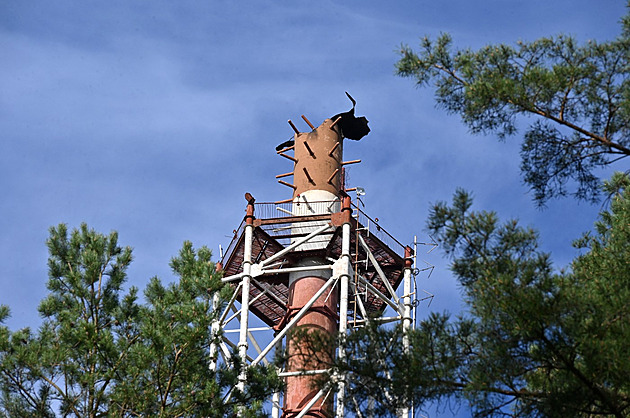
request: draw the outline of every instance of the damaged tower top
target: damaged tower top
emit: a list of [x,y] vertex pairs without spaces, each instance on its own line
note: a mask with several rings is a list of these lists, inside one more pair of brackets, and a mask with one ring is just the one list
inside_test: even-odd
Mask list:
[[[279,182],[294,189],[293,200],[307,192],[317,190],[329,192],[332,196],[320,193],[316,193],[311,200],[315,201],[324,200],[329,197],[337,198],[342,187],[342,169],[344,165],[360,162],[360,160],[348,161],[342,161],[343,151],[343,138],[359,140],[369,133],[368,120],[364,117],[355,117],[355,111],[356,101],[346,92],[353,105],[349,111],[337,114],[323,122],[319,127],[315,128],[305,116],[301,116],[311,128],[312,132],[300,132],[289,119],[289,123],[295,132],[294,138],[279,145],[276,149],[279,154],[295,163],[293,172],[282,174],[275,177],[280,178],[293,176],[293,184],[279,179]],[[285,153],[294,149],[294,157]]]

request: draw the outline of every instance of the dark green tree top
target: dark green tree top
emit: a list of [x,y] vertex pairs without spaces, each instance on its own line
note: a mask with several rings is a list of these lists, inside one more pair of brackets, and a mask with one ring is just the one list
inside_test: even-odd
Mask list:
[[622,33],[617,39],[607,42],[590,41],[581,45],[572,37],[562,35],[529,42],[517,42],[515,46],[500,44],[487,46],[476,51],[453,49],[451,36],[444,34],[433,41],[426,37],[422,39],[419,51],[403,45],[400,51],[401,57],[396,66],[398,76],[414,78],[418,86],[434,85],[437,104],[450,113],[458,114],[473,133],[496,134],[500,139],[517,134],[518,121],[530,123],[524,130],[521,151],[521,169],[525,183],[532,189],[537,203],[542,205],[551,197],[565,195],[576,184],[572,194],[579,199],[595,200],[600,186],[595,171],[630,156],[630,19],[627,15],[622,21]]

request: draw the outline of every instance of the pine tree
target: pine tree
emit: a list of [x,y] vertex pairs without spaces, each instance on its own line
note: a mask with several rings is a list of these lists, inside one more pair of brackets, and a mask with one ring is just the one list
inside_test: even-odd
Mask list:
[[397,408],[413,400],[420,409],[429,402],[458,399],[469,403],[476,416],[609,416],[622,417],[630,415],[630,309],[630,200],[629,176],[618,174],[608,188],[617,190],[611,200],[610,209],[602,211],[594,233],[587,234],[575,243],[586,252],[575,259],[570,268],[562,272],[554,271],[549,255],[539,251],[537,231],[519,226],[516,221],[501,222],[495,212],[471,211],[472,200],[469,194],[461,190],[456,192],[451,204],[439,203],[433,206],[427,227],[452,259],[451,269],[461,285],[468,311],[465,316],[453,319],[447,314],[432,314],[411,334],[412,350],[407,354],[391,347],[402,346],[400,329],[368,328],[351,337],[347,348],[351,361],[338,366],[351,374],[351,390],[360,402],[376,401],[383,416],[394,415]]
[[[170,262],[178,281],[166,286],[153,277],[145,292],[146,304],[139,303],[135,286],[123,294],[123,287],[127,279],[126,271],[132,260],[132,248],[119,246],[117,232],[102,235],[84,224],[69,233],[67,227],[62,224],[50,229],[48,294],[38,308],[45,321],[36,333],[28,328],[12,332],[5,326],[0,327],[0,416],[58,416],[91,417],[114,416],[124,417],[141,416],[203,416],[218,417],[233,416],[237,405],[246,406],[248,416],[263,416],[262,401],[280,383],[272,369],[260,366],[248,370],[250,379],[244,393],[235,393],[230,403],[223,402],[225,393],[236,384],[240,365],[236,362],[215,372],[210,370],[210,344],[216,336],[211,335],[211,322],[217,313],[212,308],[211,298],[216,291],[227,297],[231,289],[223,286],[206,247],[195,250],[190,242],[185,242],[180,254]],[[8,307],[0,308],[0,324],[9,315]]]
[[607,42],[590,41],[581,46],[573,37],[563,35],[541,39],[531,42],[519,42],[513,46],[504,44],[490,45],[478,50],[452,50],[452,37],[445,33],[433,41],[428,37],[423,38],[418,51],[404,45],[400,51],[401,57],[396,66],[398,75],[415,79],[417,86],[434,85],[437,104],[449,113],[458,114],[473,133],[495,134],[502,139],[516,134],[519,120],[529,124],[524,133],[521,148],[521,169],[524,181],[534,191],[534,199],[541,205],[554,196],[565,196],[574,183],[578,186],[571,193],[579,199],[596,200],[599,190],[599,180],[595,174],[597,169],[611,165],[630,156],[630,15],[622,19],[622,33],[617,39]]

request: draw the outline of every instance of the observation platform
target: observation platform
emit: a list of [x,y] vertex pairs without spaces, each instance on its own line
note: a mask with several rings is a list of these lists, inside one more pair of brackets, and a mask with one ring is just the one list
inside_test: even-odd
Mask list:
[[[297,240],[306,236],[315,229],[312,225],[331,225],[330,229],[320,234],[327,243],[319,249],[293,249],[272,262],[268,267],[273,268],[276,273],[251,278],[250,311],[268,325],[278,330],[284,327],[287,316],[289,273],[282,270],[295,266],[297,261],[306,257],[317,257],[330,261],[330,265],[341,256],[341,226],[337,223],[341,213],[330,211],[316,215],[292,215],[295,203],[283,203],[255,203],[253,239],[252,246],[252,263],[257,264],[279,253]],[[353,204],[350,247],[352,263],[355,275],[352,295],[349,305],[348,318],[354,318],[350,323],[381,314],[388,304],[387,299],[397,299],[393,294],[403,279],[405,247],[376,222]],[[242,270],[245,249],[244,240],[245,220],[243,220],[226,250],[221,262],[226,277],[239,274]],[[340,206],[328,202],[318,202],[327,204],[331,208]]]

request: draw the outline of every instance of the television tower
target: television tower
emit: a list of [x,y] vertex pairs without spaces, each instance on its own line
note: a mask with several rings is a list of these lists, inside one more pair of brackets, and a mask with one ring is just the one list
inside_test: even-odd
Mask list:
[[[295,137],[277,148],[277,154],[289,160],[293,165],[292,171],[277,176],[278,182],[292,189],[292,199],[270,203],[259,203],[247,192],[246,214],[219,264],[225,273],[223,280],[235,288],[234,296],[213,326],[213,330],[225,329],[223,340],[211,348],[214,368],[220,356],[229,361],[229,347],[236,348],[243,363],[251,366],[263,362],[268,363],[275,350],[286,349],[287,365],[278,374],[286,379],[286,388],[283,394],[277,393],[272,396],[272,416],[289,418],[314,417],[344,417],[345,411],[346,382],[344,376],[336,376],[336,393],[329,387],[317,388],[315,384],[318,375],[328,372],[328,363],[335,356],[342,361],[346,353],[339,347],[322,348],[311,358],[305,358],[299,341],[291,339],[291,331],[326,333],[332,342],[338,334],[340,342],[353,329],[364,325],[367,320],[384,314],[387,308],[394,311],[393,320],[401,321],[404,333],[412,327],[412,287],[413,249],[401,244],[373,219],[352,203],[344,182],[344,167],[361,160],[343,161],[343,139],[359,140],[369,132],[367,118],[354,116],[356,101],[348,95],[353,104],[352,110],[333,116],[315,128],[306,117],[301,116],[309,127],[309,132],[300,132],[289,119]],[[239,334],[238,343],[231,342],[228,333],[232,323],[237,320],[239,325],[233,332]],[[239,388],[244,389],[247,374],[241,373]],[[400,410],[400,417],[410,417],[410,409]],[[250,324],[254,318],[265,326],[255,327]],[[396,289],[403,282],[402,296],[397,296]],[[408,350],[406,338],[403,343]]]

